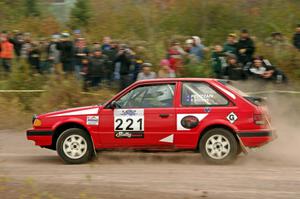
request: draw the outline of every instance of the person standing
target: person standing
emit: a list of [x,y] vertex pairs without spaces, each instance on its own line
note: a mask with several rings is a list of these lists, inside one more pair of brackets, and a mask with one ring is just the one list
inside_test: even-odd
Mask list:
[[238,52],[237,54],[237,35],[233,33],[231,33],[227,36],[227,40],[224,45],[223,48],[224,53],[228,54],[232,54],[237,56]]
[[81,77],[80,73],[82,69],[82,60],[85,58],[89,55],[89,50],[86,45],[86,42],[84,38],[78,38],[75,44],[75,48],[74,52],[75,56],[74,63],[75,61],[75,75],[77,79],[81,79]]
[[296,48],[300,51],[300,24],[298,24],[296,28],[296,31],[293,37],[293,44],[295,47]]
[[92,87],[96,88],[99,87],[103,79],[104,77],[105,79],[105,68],[106,68],[108,63],[107,56],[103,54],[101,50],[100,49],[96,49],[94,52],[92,57],[90,57],[89,64],[88,72],[88,76],[90,80],[91,84],[91,88]]
[[0,45],[0,58],[2,61],[2,65],[6,73],[11,71],[11,62],[13,58],[14,52],[14,47],[12,43],[10,42],[9,41],[6,32],[2,32],[1,36]]
[[70,73],[74,72],[73,60],[74,54],[74,50],[73,43],[70,39],[70,34],[66,32],[65,32],[61,34],[62,38],[61,41],[57,43],[57,49],[60,50],[61,60],[63,68],[63,71],[66,73]]
[[225,55],[223,51],[223,47],[220,45],[215,45],[214,49],[211,56],[212,61],[212,65],[215,78],[221,79],[222,77],[223,79],[224,72],[226,69],[227,63],[226,65],[226,60]]
[[208,49],[203,45],[201,40],[200,37],[196,36],[193,36],[192,38],[193,42],[192,46],[189,51],[190,54],[196,57],[198,62],[201,62],[203,60],[205,51]]
[[115,63],[118,63],[120,67],[119,73],[120,75],[120,90],[122,90],[128,86],[129,86],[131,82],[130,73],[130,67],[132,63],[131,60],[131,51],[125,44],[121,44],[120,47],[120,48],[116,56]]
[[252,58],[255,51],[255,47],[254,42],[250,37],[248,30],[244,29],[242,29],[240,34],[240,38],[237,44],[237,49],[239,62],[243,64],[244,65],[248,64],[247,63],[252,61]]

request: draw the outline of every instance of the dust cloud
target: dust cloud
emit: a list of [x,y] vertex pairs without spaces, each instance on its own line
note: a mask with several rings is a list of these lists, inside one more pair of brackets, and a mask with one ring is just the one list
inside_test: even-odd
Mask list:
[[[299,151],[300,145],[300,94],[278,93],[279,92],[267,93],[263,93],[263,92],[258,95],[266,98],[268,108],[272,118],[271,122],[272,126],[276,131],[277,139],[270,143],[249,153],[246,162],[249,163],[254,162],[258,164],[267,164],[287,166],[293,166],[300,165],[300,155]],[[250,92],[264,91],[269,90],[281,90],[285,91],[290,90],[294,90],[293,87],[284,85],[266,85],[261,83],[253,84],[239,84],[239,88],[246,91]]]

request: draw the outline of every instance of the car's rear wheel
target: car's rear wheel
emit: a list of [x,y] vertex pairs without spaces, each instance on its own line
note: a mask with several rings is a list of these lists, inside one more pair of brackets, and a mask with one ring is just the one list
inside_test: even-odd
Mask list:
[[227,164],[233,162],[236,158],[238,154],[238,143],[233,134],[229,131],[225,129],[220,128],[216,128],[210,130],[205,133],[201,139],[199,144],[199,148],[200,152],[205,160],[210,163],[215,164]]
[[58,155],[67,163],[72,164],[79,164],[87,162],[92,158],[93,151],[93,147],[92,142],[89,135],[83,130],[78,128],[72,128],[64,131],[59,137],[57,141],[57,145],[56,147]]

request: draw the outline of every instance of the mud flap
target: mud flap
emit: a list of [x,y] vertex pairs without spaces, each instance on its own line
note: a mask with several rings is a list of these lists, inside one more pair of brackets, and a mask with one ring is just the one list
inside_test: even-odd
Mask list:
[[244,154],[247,155],[249,151],[245,146],[239,136],[237,135],[236,137],[238,138],[240,146]]

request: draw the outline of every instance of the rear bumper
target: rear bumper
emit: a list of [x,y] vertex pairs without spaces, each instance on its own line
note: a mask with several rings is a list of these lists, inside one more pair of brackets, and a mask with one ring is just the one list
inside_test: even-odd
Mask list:
[[242,141],[244,146],[249,147],[259,147],[268,143],[269,142],[270,142],[277,138],[277,135],[275,130],[270,130],[266,131],[246,131],[238,132],[237,135],[238,135],[240,140]]
[[35,145],[42,146],[49,146],[53,143],[52,142],[53,131],[47,130],[43,130],[31,129],[26,131],[26,135],[28,140],[31,140],[35,142]]

